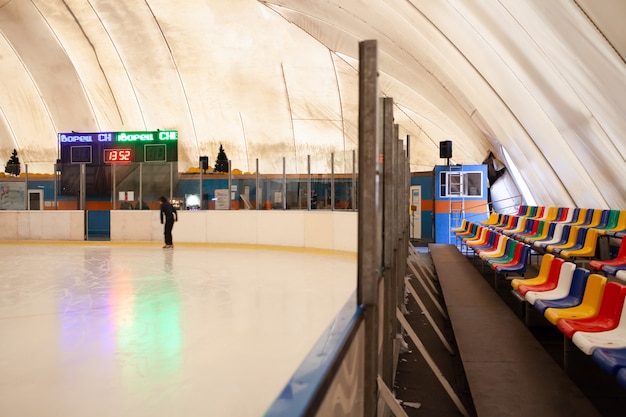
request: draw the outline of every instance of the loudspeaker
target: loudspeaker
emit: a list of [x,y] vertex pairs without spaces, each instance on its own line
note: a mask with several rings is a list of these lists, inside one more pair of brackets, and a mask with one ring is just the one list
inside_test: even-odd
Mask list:
[[208,168],[208,157],[206,156],[200,156],[199,161],[199,168],[202,170],[207,170]]
[[449,141],[441,141],[440,144],[440,158],[452,158],[452,141],[447,140]]

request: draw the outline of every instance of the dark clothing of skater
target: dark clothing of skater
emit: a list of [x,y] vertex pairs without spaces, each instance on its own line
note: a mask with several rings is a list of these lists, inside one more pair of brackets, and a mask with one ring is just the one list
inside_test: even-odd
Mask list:
[[164,224],[164,236],[165,246],[162,248],[172,248],[173,246],[172,230],[175,222],[178,220],[177,213],[176,209],[168,201],[166,197],[161,196],[159,199],[161,202],[160,214],[160,218],[161,224]]

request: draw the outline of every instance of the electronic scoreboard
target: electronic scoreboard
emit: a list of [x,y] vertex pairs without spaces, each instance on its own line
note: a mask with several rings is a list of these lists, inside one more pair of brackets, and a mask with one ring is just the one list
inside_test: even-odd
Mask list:
[[177,162],[178,130],[159,130],[152,132],[110,132],[88,133],[59,133],[58,137],[60,146],[60,164],[79,164],[83,163],[96,165],[100,164],[140,162]]
[[158,130],[156,131],[109,132],[84,133],[80,132],[58,133],[59,149],[58,169],[61,173],[61,194],[70,195],[76,195],[78,191],[78,179],[80,164],[85,164],[87,172],[87,195],[110,195],[111,185],[111,169],[114,165],[121,169],[123,165],[135,165],[139,163],[145,163],[149,166],[178,161],[178,130]]

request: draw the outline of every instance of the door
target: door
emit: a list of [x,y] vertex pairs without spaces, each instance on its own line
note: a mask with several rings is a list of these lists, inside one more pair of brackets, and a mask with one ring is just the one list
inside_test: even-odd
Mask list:
[[422,235],[422,231],[421,226],[422,222],[421,205],[421,194],[422,188],[420,184],[416,186],[410,186],[410,204],[415,207],[415,210],[412,210],[410,220],[410,239],[421,239]]
[[28,210],[43,210],[43,190],[28,190]]

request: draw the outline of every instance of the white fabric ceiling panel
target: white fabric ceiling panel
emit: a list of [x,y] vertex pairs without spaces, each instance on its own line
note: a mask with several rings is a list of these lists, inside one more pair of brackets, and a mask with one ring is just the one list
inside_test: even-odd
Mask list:
[[[138,104],[132,95],[132,87],[116,49],[100,19],[89,3],[79,0],[69,0],[65,2],[71,7],[66,7],[63,3],[37,0],[34,4],[43,16],[61,45],[71,65],[66,68],[69,77],[75,71],[81,83],[69,86],[73,91],[83,89],[90,106],[82,110],[82,113],[93,112],[93,118],[83,125],[79,125],[76,120],[71,119],[65,126],[58,126],[58,131],[98,131],[103,129],[116,130],[125,130],[125,122],[131,125],[133,120],[142,120]],[[130,95],[131,100],[125,99],[119,104],[116,98]],[[58,72],[55,76],[66,77],[65,72]]]
[[[57,146],[55,131],[52,120],[35,84],[23,63],[4,37],[0,37],[0,53],[2,65],[2,94],[0,94],[0,147],[7,152],[7,159],[13,149],[18,149],[18,155],[28,160],[47,157],[51,155],[56,158]],[[46,132],[52,137],[47,140],[42,140]]]
[[281,173],[283,155],[289,172],[305,172],[307,155],[311,155],[314,172],[328,169],[328,154],[334,151],[339,172],[351,172],[358,131],[358,41],[376,38],[379,52],[380,94],[394,99],[394,115],[401,137],[412,136],[410,163],[412,170],[428,170],[443,162],[439,157],[439,141],[453,140],[453,163],[480,163],[491,150],[502,161],[501,146],[505,148],[530,187],[537,204],[551,205],[626,208],[625,158],[626,152],[626,36],[623,27],[626,5],[623,0],[524,0],[275,0],[187,0],[178,3],[164,0],[111,0],[11,1],[0,4],[0,70],[4,86],[0,101],[0,158],[5,160],[16,147],[22,162],[52,166],[57,156],[56,134],[61,131],[102,131],[179,129],[179,169],[197,166],[199,156],[208,155],[212,165],[221,142],[235,167],[252,173],[259,158],[261,173]]

